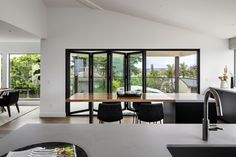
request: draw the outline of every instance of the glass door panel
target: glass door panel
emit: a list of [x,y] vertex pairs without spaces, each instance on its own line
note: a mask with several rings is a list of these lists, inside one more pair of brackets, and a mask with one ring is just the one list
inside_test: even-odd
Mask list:
[[169,52],[151,51],[147,51],[146,56],[146,76],[147,86],[146,91],[149,93],[157,93],[161,92],[170,93],[175,92],[175,57],[174,53],[173,55]]
[[71,53],[70,60],[70,95],[72,95],[76,93],[88,93],[89,89],[89,54],[83,53]]
[[124,54],[117,53],[113,52],[115,53],[112,53],[112,92],[115,92],[119,90],[124,90],[124,83],[125,85],[124,78]]
[[128,89],[131,90],[139,91],[143,91],[142,84],[143,79],[142,78],[143,75],[142,74],[143,69],[142,68],[142,53],[132,53],[128,54],[128,62],[129,74]]
[[179,56],[179,92],[182,93],[197,93],[198,91],[198,83],[197,79],[198,77],[197,73],[198,75],[197,55],[196,51],[192,51],[184,54],[185,55]]
[[97,53],[93,54],[93,92],[96,93],[107,93],[107,62],[108,58],[107,57],[107,53]]

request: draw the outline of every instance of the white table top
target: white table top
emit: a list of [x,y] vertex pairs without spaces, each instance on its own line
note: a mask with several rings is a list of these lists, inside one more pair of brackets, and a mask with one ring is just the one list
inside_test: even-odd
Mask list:
[[[116,93],[111,94],[105,93],[76,93],[66,100],[66,101],[71,102],[89,102],[87,101],[96,102],[141,102],[149,102],[147,101],[154,102],[204,102],[204,95],[199,94],[195,93],[143,93],[141,97],[134,98],[130,97],[125,97],[117,98],[117,97]],[[208,100],[211,101],[213,101],[213,99]]]
[[225,128],[223,131],[211,131],[209,137],[209,141],[207,142],[202,141],[201,137],[202,133],[202,129],[200,124],[166,124],[162,125],[154,124],[138,124],[134,125],[114,124],[98,124],[92,125],[86,124],[82,125],[76,124],[29,124],[5,136],[4,138],[0,139],[0,156],[7,152],[28,145],[44,142],[66,142],[73,143],[83,148],[87,153],[89,157],[140,157],[144,156],[153,157],[171,157],[171,156],[166,147],[167,144],[236,144],[236,124],[223,124],[218,126]]

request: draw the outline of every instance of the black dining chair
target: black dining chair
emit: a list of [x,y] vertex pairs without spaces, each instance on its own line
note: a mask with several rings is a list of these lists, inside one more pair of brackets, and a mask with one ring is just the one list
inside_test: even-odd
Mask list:
[[121,104],[120,102],[102,102],[104,103],[100,103],[98,107],[98,114],[97,116],[99,120],[99,123],[108,122],[112,122],[119,121],[121,123],[122,118],[123,120],[123,116]]
[[20,112],[18,104],[19,96],[19,91],[11,91],[6,95],[5,95],[1,98],[0,99],[0,106],[4,108],[5,107],[7,107],[9,117],[11,117],[11,113],[10,108],[11,105],[15,105],[17,109],[18,113]]
[[148,122],[156,122],[156,124],[159,120],[161,124],[161,120],[164,118],[163,107],[162,103],[151,104],[149,103],[141,103],[139,107],[139,109],[137,113],[137,116],[140,121],[141,124],[141,121]]
[[133,123],[137,123],[138,118],[137,117],[137,113],[139,109],[141,103],[151,104],[151,102],[133,102],[132,104],[134,112],[133,119]]

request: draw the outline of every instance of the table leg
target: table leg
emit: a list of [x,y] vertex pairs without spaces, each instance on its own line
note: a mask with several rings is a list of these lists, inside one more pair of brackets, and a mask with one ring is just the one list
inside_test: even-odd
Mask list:
[[93,102],[89,102],[89,123],[92,124],[93,122]]

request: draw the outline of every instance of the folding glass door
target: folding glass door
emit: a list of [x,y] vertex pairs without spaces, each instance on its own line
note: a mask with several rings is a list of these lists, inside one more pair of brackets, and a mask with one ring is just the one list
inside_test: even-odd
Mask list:
[[135,52],[127,53],[128,63],[126,68],[128,69],[128,82],[127,86],[128,90],[133,90],[138,91],[145,92],[143,86],[145,81],[144,72],[144,56],[144,52],[138,51],[140,52]]
[[89,91],[89,54],[87,53],[71,53],[70,58],[70,95],[72,95],[76,93],[88,93]]
[[[90,53],[85,52],[81,52],[71,51],[73,52],[68,52],[66,55],[66,97],[68,97],[76,93],[89,93],[90,91],[90,73],[89,66],[91,61],[90,60]],[[66,106],[66,115],[70,115],[86,111],[88,111],[87,107],[78,103],[68,103],[67,101]]]
[[119,90],[125,90],[125,54],[123,53],[114,51],[113,53],[112,51],[112,64],[111,68],[112,72],[111,76],[112,80],[111,91],[113,92],[117,92]]
[[93,82],[92,86],[94,94],[95,93],[107,93],[108,91],[108,59],[108,55],[107,53],[99,52],[97,53],[93,53],[93,58],[92,56],[93,62]]

